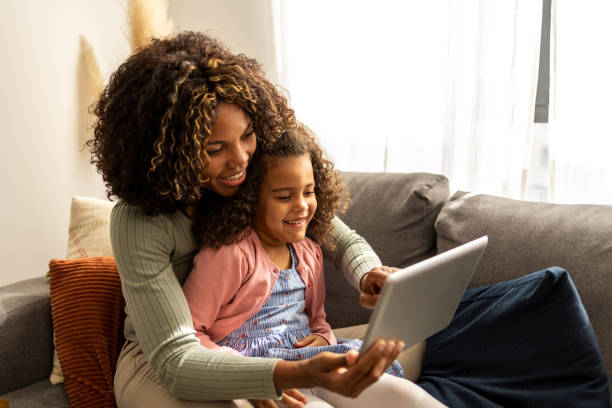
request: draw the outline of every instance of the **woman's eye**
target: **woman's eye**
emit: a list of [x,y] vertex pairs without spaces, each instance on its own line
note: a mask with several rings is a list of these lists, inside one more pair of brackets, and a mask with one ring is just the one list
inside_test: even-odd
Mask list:
[[244,140],[247,140],[255,134],[255,132],[251,129],[246,133],[242,136],[243,141]]
[[222,150],[222,148],[218,148],[220,149],[212,150],[208,150],[206,151],[209,156],[214,156],[221,152]]

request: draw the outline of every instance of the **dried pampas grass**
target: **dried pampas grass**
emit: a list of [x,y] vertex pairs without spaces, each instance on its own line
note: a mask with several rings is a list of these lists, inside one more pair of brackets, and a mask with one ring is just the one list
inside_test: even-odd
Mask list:
[[129,40],[132,52],[146,45],[153,38],[160,38],[165,37],[171,34],[173,29],[173,22],[167,17],[168,7],[168,0],[128,0],[128,7],[127,11],[130,34]]
[[83,64],[87,79],[88,86],[91,94],[97,97],[101,91],[104,85],[104,79],[97,61],[95,54],[91,45],[83,35],[80,35],[80,47]]

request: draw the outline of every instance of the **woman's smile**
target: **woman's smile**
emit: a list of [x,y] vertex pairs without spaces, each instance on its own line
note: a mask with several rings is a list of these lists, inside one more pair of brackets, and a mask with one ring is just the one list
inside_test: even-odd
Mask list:
[[256,148],[256,138],[251,119],[238,105],[224,102],[216,108],[216,119],[210,137],[206,143],[206,153],[210,160],[202,174],[209,179],[205,187],[229,198],[236,193],[239,187],[246,179],[248,163]]
[[234,187],[238,186],[243,183],[246,178],[246,168],[241,171],[231,176],[221,177],[219,177],[219,181],[228,186],[229,187]]

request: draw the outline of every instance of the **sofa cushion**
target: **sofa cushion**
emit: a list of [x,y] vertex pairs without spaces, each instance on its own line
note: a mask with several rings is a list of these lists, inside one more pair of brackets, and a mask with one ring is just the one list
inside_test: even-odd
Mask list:
[[[113,255],[111,246],[109,226],[110,220],[110,214],[114,204],[110,201],[87,197],[77,196],[73,196],[71,201],[67,251],[66,259],[75,259],[84,257],[111,256]],[[60,363],[54,348],[53,357],[53,367],[50,376],[51,383],[56,384],[63,382],[63,375]]]
[[52,361],[52,335],[49,296],[49,283],[46,278],[40,277],[17,282],[0,288],[0,320],[2,327],[0,331],[0,395],[41,380],[48,377]]
[[68,246],[66,259],[75,259],[84,257],[113,256],[110,238],[110,214],[115,203],[107,200],[102,200],[90,197],[74,196],[72,198],[70,212],[70,221],[68,231]]
[[116,407],[113,389],[113,378],[120,349],[123,343],[124,301],[122,296],[120,280],[113,257],[94,257],[71,260],[51,260],[50,265],[50,294],[57,353],[63,370],[65,388],[72,407]]
[[[346,224],[367,240],[381,259],[384,265],[400,267],[407,266],[436,253],[436,242],[434,223],[438,213],[449,197],[448,181],[444,176],[425,173],[373,173],[343,172],[342,175],[349,191],[352,201],[346,213],[338,215]],[[330,262],[325,259],[325,270],[327,294],[325,306],[328,320],[333,327],[344,327],[368,322],[370,311],[359,306],[357,291],[349,284]]]
[[44,380],[34,383],[30,385],[0,396],[0,398],[7,400],[9,403],[9,407],[46,408],[71,408],[63,385],[52,385],[46,377]]
[[478,286],[514,278],[551,266],[561,266],[569,272],[580,294],[598,339],[608,372],[612,372],[612,315],[612,240],[610,236],[612,229],[612,206],[600,205],[575,205],[527,202],[486,195],[480,195],[457,192],[443,208],[436,223],[439,251],[444,251],[485,234],[489,236],[489,245],[475,273],[471,286]]

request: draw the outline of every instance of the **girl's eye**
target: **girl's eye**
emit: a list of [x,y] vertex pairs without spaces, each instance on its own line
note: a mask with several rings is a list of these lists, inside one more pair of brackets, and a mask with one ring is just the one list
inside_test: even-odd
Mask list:
[[315,194],[315,192],[313,191],[307,191],[303,194],[306,196],[311,196]]
[[284,195],[286,196],[279,196],[276,198],[280,201],[285,201],[290,199],[290,196],[288,195]]

